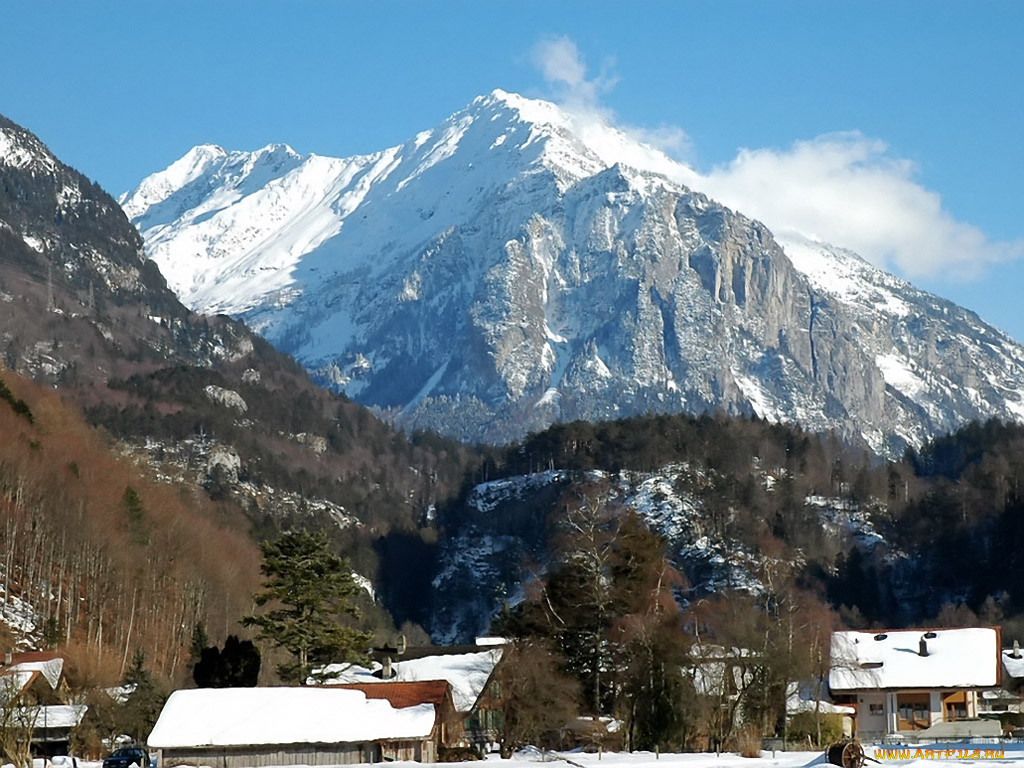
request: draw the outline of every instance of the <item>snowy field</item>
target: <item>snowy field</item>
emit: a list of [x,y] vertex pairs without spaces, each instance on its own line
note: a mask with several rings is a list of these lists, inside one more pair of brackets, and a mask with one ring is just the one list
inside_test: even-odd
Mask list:
[[[828,766],[821,751],[762,752],[761,758],[745,758],[734,753],[663,753],[659,756],[649,752],[592,754],[575,751],[542,753],[538,750],[527,749],[504,761],[496,753],[488,756],[493,768],[505,765],[526,768],[528,764],[547,763],[553,768],[674,768],[808,768]],[[932,755],[915,757],[918,747],[908,747],[910,757],[903,759],[880,759],[880,765],[897,765],[903,768],[961,768],[968,766],[1012,765],[1016,768],[1024,768],[1024,743],[992,744],[952,744],[921,746],[922,754],[926,748],[932,749]],[[982,758],[956,758],[956,750],[982,750]],[[397,761],[387,764],[394,768],[422,768],[423,764],[409,761]],[[80,761],[76,768],[102,768],[102,762]],[[985,749],[1003,750],[1003,757],[986,758],[983,753]],[[876,754],[874,745],[865,745],[865,752],[870,758]],[[945,750],[953,750],[953,756],[946,758]],[[44,768],[41,761],[35,761],[35,768]],[[864,768],[878,765],[868,760]],[[57,762],[51,768],[63,768]],[[357,768],[354,766],[339,766],[339,768]]]

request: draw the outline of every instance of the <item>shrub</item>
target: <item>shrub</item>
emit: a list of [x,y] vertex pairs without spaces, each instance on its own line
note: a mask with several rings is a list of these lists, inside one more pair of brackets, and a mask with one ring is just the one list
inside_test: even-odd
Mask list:
[[820,713],[816,716],[820,717],[821,729],[821,741],[818,743],[818,729],[816,723],[816,717],[815,712],[800,712],[791,717],[788,728],[788,737],[790,742],[804,744],[809,743],[815,746],[820,747],[840,741],[844,735],[843,731],[842,716],[838,714]]
[[755,726],[747,725],[739,729],[735,734],[733,738],[735,749],[742,757],[751,758],[759,758],[761,755],[761,750],[763,742],[763,736],[760,729]]

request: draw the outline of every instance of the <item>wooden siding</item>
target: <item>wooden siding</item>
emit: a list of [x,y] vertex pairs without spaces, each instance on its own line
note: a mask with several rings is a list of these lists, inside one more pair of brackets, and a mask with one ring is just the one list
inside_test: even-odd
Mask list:
[[183,748],[163,749],[158,751],[158,764],[160,768],[173,768],[186,765],[199,765],[214,768],[262,768],[266,766],[306,765],[313,766],[324,766],[376,762],[381,760],[380,749],[376,743],[367,742],[355,744],[279,745],[239,746],[208,748]]

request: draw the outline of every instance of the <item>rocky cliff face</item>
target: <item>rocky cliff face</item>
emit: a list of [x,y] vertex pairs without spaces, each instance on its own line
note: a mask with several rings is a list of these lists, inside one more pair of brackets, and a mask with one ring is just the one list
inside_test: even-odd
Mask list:
[[147,250],[187,305],[242,316],[280,348],[298,358],[320,381],[410,427],[426,427],[468,440],[506,441],[556,421],[595,420],[648,412],[721,410],[838,431],[889,455],[972,418],[1024,416],[1024,353],[1018,345],[968,312],[882,273],[848,252],[788,234],[781,243],[765,227],[679,183],[687,169],[605,127],[583,129],[555,106],[496,91],[403,145],[369,156],[340,159],[298,155],[283,145],[248,153],[199,146],[165,171],[147,179],[121,203],[145,236]]

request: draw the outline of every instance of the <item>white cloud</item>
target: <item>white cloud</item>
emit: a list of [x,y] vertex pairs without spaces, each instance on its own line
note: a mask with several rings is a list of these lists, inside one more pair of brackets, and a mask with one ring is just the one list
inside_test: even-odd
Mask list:
[[593,78],[587,78],[587,67],[577,46],[569,37],[563,36],[542,39],[533,47],[532,60],[550,86],[555,89],[557,98],[570,109],[595,112],[605,116],[609,113],[599,106],[600,95],[614,87],[617,79],[609,76],[599,75]]
[[700,177],[700,188],[708,195],[779,230],[790,229],[855,251],[877,265],[890,268],[910,277],[949,274],[971,277],[989,265],[1024,256],[1024,243],[993,242],[973,225],[956,220],[942,205],[940,195],[915,181],[915,168],[912,162],[891,155],[885,143],[854,132],[824,135],[808,141],[798,141],[788,149],[743,149],[733,161]]
[[675,158],[681,158],[689,156],[692,150],[691,140],[684,130],[677,126],[663,124],[655,128],[648,128],[636,126],[619,125],[618,128],[639,142],[650,145]]
[[587,77],[587,66],[575,42],[565,35],[557,37],[541,39],[533,48],[531,58],[552,91],[556,101],[571,114],[581,134],[604,133],[603,128],[611,125],[635,141],[649,146],[674,158],[687,157],[690,150],[690,141],[684,130],[678,126],[664,125],[653,128],[625,125],[618,122],[613,111],[601,103],[601,96],[612,89],[619,81],[613,73],[611,59],[604,62],[601,73],[593,77]]
[[[940,195],[917,182],[913,162],[892,155],[884,142],[853,132],[828,134],[797,142],[787,149],[742,149],[731,162],[703,174],[680,161],[692,155],[690,140],[682,127],[665,125],[652,129],[619,124],[612,110],[601,104],[601,97],[618,82],[607,62],[599,75],[590,78],[583,56],[569,36],[544,39],[535,45],[531,57],[559,103],[572,114],[582,138],[599,137],[608,148],[607,158],[666,174],[751,217],[759,219],[776,231],[792,230],[855,251],[873,263],[911,277],[942,275],[959,277],[976,275],[990,265],[1024,257],[1024,241],[995,242],[969,223],[958,221],[942,204]],[[619,142],[607,142],[610,125],[648,148],[625,147]]]

